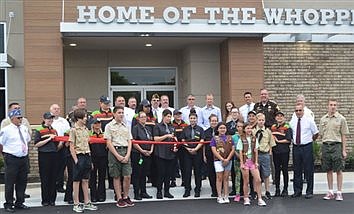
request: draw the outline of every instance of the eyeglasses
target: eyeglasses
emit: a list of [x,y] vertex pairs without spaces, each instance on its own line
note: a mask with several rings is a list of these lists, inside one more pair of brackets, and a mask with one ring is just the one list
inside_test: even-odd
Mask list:
[[156,99],[152,99],[152,102],[158,102],[160,100]]
[[295,110],[295,112],[302,112],[304,110],[298,109],[300,110]]
[[195,98],[188,98],[188,100],[195,100]]
[[19,119],[19,120],[23,118],[24,117],[15,117]]

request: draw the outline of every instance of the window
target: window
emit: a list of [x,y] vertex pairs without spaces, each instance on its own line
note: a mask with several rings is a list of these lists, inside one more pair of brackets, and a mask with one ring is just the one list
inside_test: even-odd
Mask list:
[[176,85],[176,68],[110,68],[111,76],[111,86],[115,86],[124,85],[128,86],[139,85]]
[[6,96],[5,79],[5,69],[0,69],[0,121],[1,121],[5,118],[6,108]]

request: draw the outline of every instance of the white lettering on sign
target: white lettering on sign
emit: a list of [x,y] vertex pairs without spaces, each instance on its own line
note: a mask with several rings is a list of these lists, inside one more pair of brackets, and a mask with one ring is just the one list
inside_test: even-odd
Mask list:
[[[263,10],[265,23],[269,25],[277,25],[281,24],[288,25],[300,25],[304,24],[311,25],[326,25],[330,24],[335,25],[354,25],[354,9],[349,10],[347,9],[302,9],[280,8],[264,8]],[[154,16],[155,8],[147,6],[142,7],[134,6],[127,7],[119,6],[115,7],[109,6],[103,6],[98,8],[97,6],[77,6],[78,15],[77,22],[80,23],[95,23],[99,22],[107,24],[114,22],[119,23],[141,23],[154,24],[155,20]],[[206,15],[206,23],[212,25],[219,24],[223,25],[250,24],[256,24],[257,13],[256,8],[252,8],[206,7],[204,9],[204,15]],[[179,23],[184,24],[190,24],[194,14],[197,14],[197,7],[175,7],[171,6],[163,9],[162,14],[162,20],[166,23],[171,24],[175,24]]]

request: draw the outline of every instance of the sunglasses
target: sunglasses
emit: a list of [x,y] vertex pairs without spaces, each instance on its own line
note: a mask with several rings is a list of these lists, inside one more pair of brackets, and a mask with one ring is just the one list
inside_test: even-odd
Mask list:
[[24,117],[17,117],[15,118],[21,119]]
[[299,109],[301,110],[295,110],[295,112],[302,112],[304,110]]
[[188,100],[195,100],[195,98],[188,98]]

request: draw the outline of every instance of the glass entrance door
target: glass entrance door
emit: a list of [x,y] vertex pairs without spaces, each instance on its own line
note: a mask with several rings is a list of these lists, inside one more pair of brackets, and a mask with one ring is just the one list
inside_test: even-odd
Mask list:
[[177,98],[178,97],[177,92],[176,80],[177,72],[176,68],[166,67],[168,68],[131,68],[124,67],[120,68],[110,68],[109,72],[110,80],[110,96],[114,102],[117,96],[123,96],[127,104],[129,97],[136,97],[138,105],[142,99],[147,99],[150,101],[153,94],[157,93],[161,98],[161,95],[167,95],[169,98],[169,103],[171,107],[178,107]]

